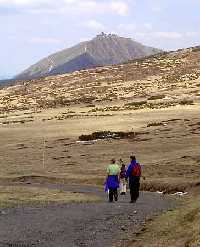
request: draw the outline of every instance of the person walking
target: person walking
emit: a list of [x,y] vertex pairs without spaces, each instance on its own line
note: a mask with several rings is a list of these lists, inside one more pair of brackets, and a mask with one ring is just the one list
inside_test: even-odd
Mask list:
[[122,195],[126,195],[126,178],[125,180],[126,176],[126,167],[122,159],[120,159],[119,162],[121,165],[121,169],[119,177],[120,179],[120,194]]
[[130,161],[131,161],[128,167],[126,174],[126,180],[129,180],[130,195],[131,199],[130,203],[135,203],[139,197],[140,182],[141,172],[141,166],[137,161],[135,156],[130,156]]
[[109,202],[113,202],[113,196],[116,202],[118,199],[118,195],[119,181],[119,177],[120,169],[118,164],[116,164],[116,160],[114,159],[112,159],[110,164],[107,169],[106,187],[109,191]]

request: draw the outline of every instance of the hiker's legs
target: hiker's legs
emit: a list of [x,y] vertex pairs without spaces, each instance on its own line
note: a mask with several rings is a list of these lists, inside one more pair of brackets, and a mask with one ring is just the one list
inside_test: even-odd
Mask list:
[[116,202],[118,199],[118,192],[117,188],[113,190],[114,198]]
[[124,179],[123,188],[123,193],[126,194],[126,181]]
[[134,183],[132,182],[129,183],[130,194],[131,202],[134,202],[135,200],[135,196],[134,187]]
[[136,202],[137,198],[138,200],[139,195],[139,191],[140,185],[139,178],[134,181],[132,181],[129,183],[130,191],[131,202]]
[[125,179],[124,179],[120,181],[120,194],[122,194],[122,195],[126,193],[126,183]]
[[139,197],[140,184],[139,180],[136,184],[135,189],[135,199],[136,201]]
[[109,201],[112,202],[113,202],[113,196],[114,192],[112,188],[109,188]]

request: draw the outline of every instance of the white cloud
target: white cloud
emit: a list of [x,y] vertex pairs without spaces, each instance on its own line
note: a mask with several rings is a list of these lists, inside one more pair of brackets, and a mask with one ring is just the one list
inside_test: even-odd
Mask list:
[[69,4],[73,4],[77,3],[77,0],[64,0],[65,3]]
[[128,15],[129,11],[129,7],[128,4],[123,1],[112,1],[110,4],[110,6],[111,10],[112,10],[119,14],[120,15],[124,16]]
[[111,12],[115,14],[123,16],[127,15],[129,11],[129,7],[127,2],[120,0],[99,1],[97,0],[56,0],[58,1],[52,0],[0,0],[0,7],[3,6],[9,8],[23,9],[31,13],[43,13],[41,12],[50,13],[86,13],[100,13],[102,14]]
[[172,39],[170,40],[176,39],[180,39],[184,37],[185,35],[184,33],[176,32],[137,32],[136,31],[135,36],[140,37],[145,37],[157,39],[157,38],[166,39]]
[[187,32],[186,31],[185,36],[190,37],[195,37],[199,35],[200,33],[198,32],[194,32],[190,31],[192,32]]
[[158,13],[162,11],[162,7],[160,6],[152,6],[152,9],[153,11]]
[[50,37],[34,37],[28,40],[29,43],[40,44],[57,44],[62,43],[62,40]]
[[124,33],[124,31],[129,33],[134,32],[135,32],[136,28],[137,30],[137,25],[133,23],[128,23],[126,24],[120,24],[116,27],[117,33],[119,31],[123,31]]
[[147,22],[143,24],[144,28],[148,30],[152,30],[153,28],[153,27],[152,23],[149,23]]
[[84,26],[92,29],[96,30],[100,31],[98,30],[103,31],[105,28],[105,26],[101,23],[93,19],[90,20],[84,24]]
[[64,12],[69,11],[69,10],[71,6],[71,10],[80,13],[85,13],[94,15],[97,14],[101,14],[110,13],[122,16],[124,16],[128,15],[129,11],[129,6],[125,1],[117,0],[100,1],[94,0],[84,0],[86,1],[78,0],[64,0],[67,1],[74,1],[74,4],[72,5],[67,4],[62,10]]
[[34,6],[50,2],[47,0],[0,0],[0,5],[11,7],[12,6]]
[[79,40],[79,42],[85,42],[92,39],[94,37],[81,37]]
[[158,38],[173,39],[179,39],[183,37],[183,34],[179,32],[155,32],[151,34],[153,35],[153,36]]
[[125,32],[129,34],[132,34],[136,32],[140,32],[144,33],[145,31],[145,33],[151,31],[153,29],[153,25],[150,23],[140,23],[142,24],[134,23],[124,23],[122,24],[123,23],[119,24],[116,28],[116,31],[119,32]]
[[165,4],[168,0],[167,1],[155,0],[149,0],[151,8],[152,11],[156,13],[158,13],[162,12],[165,8]]

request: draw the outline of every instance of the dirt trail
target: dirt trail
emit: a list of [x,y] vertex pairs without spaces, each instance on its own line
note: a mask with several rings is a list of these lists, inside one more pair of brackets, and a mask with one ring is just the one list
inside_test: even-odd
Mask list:
[[[127,239],[143,225],[146,218],[150,217],[174,206],[174,202],[170,198],[161,196],[154,193],[141,193],[140,198],[136,204],[129,204],[129,196],[120,197],[118,203],[108,203],[106,196],[100,189],[87,186],[82,187],[78,186],[54,185],[45,184],[43,185],[33,185],[35,186],[61,189],[65,191],[70,191],[86,193],[92,193],[101,197],[106,201],[95,203],[71,203],[59,205],[57,204],[52,204],[40,206],[27,206],[2,210],[4,214],[0,213],[0,247],[33,247],[31,246],[45,247],[109,247],[116,243],[121,246],[125,246]],[[33,186],[32,184],[26,186]]]

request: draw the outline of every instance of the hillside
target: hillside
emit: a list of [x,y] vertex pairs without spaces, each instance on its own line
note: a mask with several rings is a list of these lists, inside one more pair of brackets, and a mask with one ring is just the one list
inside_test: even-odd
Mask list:
[[[138,246],[137,242],[142,246],[169,246],[199,246],[199,208],[200,162],[200,106],[200,47],[195,47],[168,53],[152,56],[123,64],[85,70],[68,74],[18,82],[15,86],[5,87],[0,90],[0,134],[1,138],[0,155],[1,170],[0,175],[0,181],[4,184],[13,185],[13,189],[4,187],[1,194],[3,205],[16,202],[25,203],[31,199],[37,200],[43,198],[43,186],[48,186],[48,190],[58,184],[59,191],[45,194],[49,204],[51,200],[61,198],[63,194],[63,189],[66,184],[73,189],[72,185],[78,186],[90,185],[96,192],[97,184],[104,195],[103,186],[105,179],[105,172],[111,158],[122,159],[126,165],[129,164],[129,155],[134,154],[143,166],[143,174],[145,180],[141,179],[141,189],[145,191],[154,191],[156,196],[162,200],[167,198],[167,193],[171,193],[170,198],[176,198],[176,205],[185,205],[180,209],[170,211],[160,219],[156,217],[156,222],[148,220],[146,226],[142,220],[141,234],[129,235],[120,227],[120,237],[128,236],[132,241],[131,245]],[[148,197],[147,202],[142,195],[136,205],[132,205],[136,211],[132,216],[131,222],[138,221],[138,216],[146,214],[142,207],[152,205],[155,214],[155,199],[151,197],[151,193],[145,193]],[[13,212],[9,215],[2,205],[5,214],[1,214],[3,225],[13,226]],[[19,243],[17,233],[8,235],[2,230],[0,234],[8,237],[1,240],[7,243]],[[113,206],[119,207],[129,207],[125,200],[121,205],[119,201],[111,205],[113,215]],[[31,186],[39,186],[39,190],[30,191]],[[22,244],[31,243],[29,238],[26,242],[23,237]],[[44,215],[48,208],[42,204]],[[21,216],[17,214],[16,222],[20,222]],[[86,55],[79,59],[91,59]],[[109,205],[103,203],[107,211]],[[33,213],[40,210],[36,210],[31,206]],[[58,219],[57,214],[56,221],[62,227]],[[27,189],[22,191],[22,184]],[[37,229],[41,234],[41,230],[37,225]],[[14,236],[14,240],[10,239],[10,235]],[[186,229],[191,229],[187,235]],[[177,198],[181,196],[181,203]],[[53,213],[56,208],[53,204]],[[126,226],[123,220],[121,225]],[[21,204],[17,204],[18,210]],[[46,231],[44,237],[46,242]],[[96,217],[94,221],[96,226]]]
[[160,52],[160,50],[153,48],[145,46],[139,43],[127,38],[120,37],[116,35],[109,34],[109,35],[102,33],[93,39],[89,41],[83,42],[78,44],[73,47],[66,49],[51,55],[43,59],[21,73],[17,75],[15,79],[28,79],[50,75],[56,75],[83,69],[97,67],[97,66],[117,64],[130,60],[143,57]]
[[[20,83],[15,86],[5,88],[0,91],[0,108],[1,112],[25,109],[33,109],[59,107],[67,106],[75,104],[90,104],[97,105],[105,102],[106,106],[115,105],[119,105],[123,109],[123,104],[140,101],[142,101],[140,107],[161,107],[165,105],[173,105],[182,100],[198,100],[200,96],[200,51],[199,47],[195,47],[164,54],[152,56],[147,58],[119,65],[103,67],[60,75],[18,82]],[[159,103],[161,106],[156,105],[153,103]],[[89,57],[85,56],[84,58],[89,60]]]
[[75,58],[59,66],[54,69],[52,69],[49,73],[49,75],[53,75],[60,74],[69,73],[75,71],[81,70],[83,69],[87,69],[91,68],[96,67],[99,65],[91,55],[87,53],[83,53]]
[[0,81],[0,88],[2,88],[6,86],[14,85],[16,82],[15,80],[11,79],[3,79],[1,80]]

